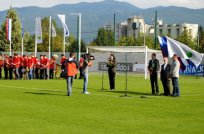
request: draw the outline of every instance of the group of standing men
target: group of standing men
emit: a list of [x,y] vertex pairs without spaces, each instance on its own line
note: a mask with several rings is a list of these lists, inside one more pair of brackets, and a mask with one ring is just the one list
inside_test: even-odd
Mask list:
[[32,54],[28,55],[24,55],[22,56],[18,54],[14,53],[14,55],[13,56],[9,56],[6,54],[4,54],[4,58],[0,56],[0,79],[2,79],[3,78],[2,73],[4,69],[4,79],[8,79],[10,80],[14,79],[16,80],[25,79],[23,80],[30,79],[28,80],[35,79],[48,79],[48,69],[49,71],[49,78],[52,79],[53,79],[54,75],[54,68],[57,57],[53,56],[52,56],[50,60],[45,56],[47,55],[40,55],[40,59],[39,59]]
[[[172,60],[173,58],[173,61],[171,65],[169,64],[168,59],[167,57],[164,57],[164,64],[162,64],[161,69],[160,75],[160,79],[161,79],[164,91],[164,95],[168,96],[179,97],[180,95],[180,90],[178,82],[179,76],[180,63],[176,54],[174,54]],[[152,56],[152,58],[149,62],[148,69],[150,73],[150,79],[151,83],[152,95],[159,95],[158,77],[158,72],[160,69],[159,59],[158,61],[156,58],[156,54],[154,53],[150,56]],[[172,80],[173,91],[171,94],[170,89],[170,80]],[[155,89],[156,87],[156,91]]]

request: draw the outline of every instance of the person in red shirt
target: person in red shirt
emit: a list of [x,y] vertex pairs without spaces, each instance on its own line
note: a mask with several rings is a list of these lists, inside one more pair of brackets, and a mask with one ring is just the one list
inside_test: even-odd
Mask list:
[[8,59],[8,63],[9,75],[9,79],[12,80],[13,78],[13,57],[11,56],[10,55]]
[[20,78],[19,71],[20,64],[20,60],[18,56],[19,55],[15,53],[13,59],[13,65],[14,69],[15,79],[19,80],[18,79]]
[[28,68],[29,72],[28,70],[28,76],[29,80],[33,79],[33,73],[34,61],[31,55],[29,56],[28,57]]
[[44,77],[44,66],[43,68],[44,56],[42,55],[40,55],[40,63],[39,61],[40,65],[40,79],[43,79]]
[[34,64],[35,68],[34,66],[35,70],[35,78],[38,79],[39,79],[39,72],[40,66],[40,62],[36,56],[35,65]]
[[28,65],[28,57],[25,55],[23,55],[23,70],[22,68],[23,75],[23,79],[26,80],[27,78],[27,73],[28,67],[27,69]]
[[9,69],[8,65],[9,63],[9,58],[7,54],[4,54],[4,71],[5,79],[8,79]]
[[4,62],[2,57],[0,55],[0,79],[2,79],[2,70]]
[[44,79],[47,79],[48,77],[48,75],[47,72],[48,74],[47,70],[49,66],[49,60],[46,56],[45,54],[43,60],[44,76]]
[[37,62],[36,57],[32,54],[31,53],[31,57],[34,63],[33,68],[33,78],[37,77],[35,75],[35,66]]
[[52,56],[49,62],[49,78],[52,79],[53,79],[54,73],[55,60],[56,59]]
[[64,54],[61,54],[61,62],[60,60],[61,71],[60,78],[61,78],[65,77],[63,76],[65,67],[65,63],[66,57]]
[[19,76],[21,80],[23,77],[23,56],[18,55],[18,57],[20,61],[19,72]]

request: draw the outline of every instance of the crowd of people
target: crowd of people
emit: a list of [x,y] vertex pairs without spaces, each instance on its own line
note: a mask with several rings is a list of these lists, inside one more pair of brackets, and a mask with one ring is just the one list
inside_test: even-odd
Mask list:
[[3,79],[2,73],[3,75],[3,69],[4,71],[4,79],[9,80],[15,79],[16,80],[21,80],[44,79],[48,79],[48,75],[50,79],[53,79],[54,75],[54,67],[56,62],[57,56],[55,55],[50,58],[50,60],[48,59],[46,55],[40,55],[40,59],[39,59],[32,54],[28,55],[24,55],[22,56],[16,53],[15,52],[13,56],[9,56],[6,54],[4,54],[3,58],[1,55],[0,58],[0,79]]

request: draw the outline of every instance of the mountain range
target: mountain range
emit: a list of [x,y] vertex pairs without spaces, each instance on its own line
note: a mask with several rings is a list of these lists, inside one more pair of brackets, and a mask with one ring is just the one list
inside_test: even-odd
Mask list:
[[[75,4],[62,4],[47,8],[38,7],[34,6],[18,8],[14,8],[17,12],[20,18],[24,25],[24,29],[29,32],[34,33],[35,23],[35,18],[38,17],[53,16],[51,17],[58,22],[59,26],[61,26],[58,17],[57,19],[57,14],[66,14],[66,22],[70,30],[70,33],[76,35],[77,27],[77,16],[69,14],[72,13],[82,13],[82,37],[86,42],[90,42],[96,37],[98,29],[108,24],[113,24],[114,20],[113,21],[114,12],[116,15],[116,23],[126,21],[128,17],[135,16],[143,16],[147,24],[153,24],[153,19],[155,15],[155,11],[158,10],[158,18],[163,19],[163,22],[167,24],[178,24],[186,22],[191,23],[200,24],[198,25],[204,26],[204,8],[200,9],[192,9],[181,7],[177,7],[173,6],[165,7],[160,6],[158,7],[143,9],[126,2],[121,2],[113,0],[106,0],[99,2],[93,2],[91,3],[83,2]],[[7,11],[0,11],[0,25],[5,19]]]

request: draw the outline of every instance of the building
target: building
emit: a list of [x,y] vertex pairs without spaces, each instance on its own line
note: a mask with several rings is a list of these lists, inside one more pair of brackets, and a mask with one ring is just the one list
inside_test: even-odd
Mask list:
[[177,24],[164,24],[160,23],[158,26],[157,31],[158,29],[158,35],[163,36],[161,35],[166,35],[175,39],[176,39],[183,33],[184,29],[188,30],[190,33],[193,39],[197,38],[198,28],[199,27],[198,24],[191,24],[187,23]]
[[[132,36],[136,38],[136,39],[141,35],[139,34],[144,34],[149,35],[154,37],[154,25],[150,25],[145,23],[144,18],[140,16],[135,16],[127,19],[127,21],[123,22],[117,24],[116,27],[115,31],[116,33],[115,38],[116,36],[116,41],[120,41],[118,40],[123,36]],[[191,24],[187,23],[177,24],[163,24],[163,21],[159,19],[157,24],[157,34],[161,36],[166,35],[175,39],[177,39],[183,32],[185,28],[190,32],[193,39],[197,38],[198,26],[199,28],[198,24]],[[107,30],[112,30],[112,32],[114,28],[113,25],[109,24],[110,25],[106,25],[105,28]]]

